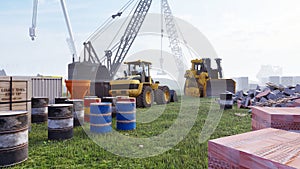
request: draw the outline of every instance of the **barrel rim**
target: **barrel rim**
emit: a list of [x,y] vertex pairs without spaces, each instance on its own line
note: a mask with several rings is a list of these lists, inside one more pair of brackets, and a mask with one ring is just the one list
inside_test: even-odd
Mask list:
[[33,97],[30,99],[50,99],[47,97]]
[[82,102],[85,100],[83,99],[68,99],[64,101],[76,102],[80,102],[78,101]]
[[27,130],[27,132],[29,128],[27,124],[26,127],[25,127],[18,129],[6,131],[0,131],[0,135],[11,134],[25,131]]
[[90,126],[97,127],[102,127],[111,126],[112,124],[112,122],[110,122],[108,123],[98,124],[90,123]]
[[123,120],[116,120],[117,123],[136,123],[136,119],[134,120],[129,120],[131,121]]
[[17,115],[28,114],[28,111],[0,111],[0,117],[9,116],[13,116]]
[[102,98],[85,98],[82,100],[100,100]]
[[2,148],[0,149],[0,153],[3,151],[16,150],[28,147],[29,143],[30,142],[27,142],[13,147]]
[[113,104],[109,102],[102,102],[100,103],[90,103],[90,106],[110,106]]
[[75,129],[73,128],[75,127],[67,127],[61,128],[57,129],[59,128],[52,129],[54,128],[49,128],[48,126],[48,132],[51,131],[57,132],[62,131],[66,131]]
[[123,112],[125,111],[117,111],[117,114],[136,114],[136,110],[132,110],[134,111]]
[[56,117],[48,116],[48,119],[51,120],[57,120],[70,119],[74,118],[74,116],[72,115],[70,116],[65,116],[61,117],[63,116]]
[[88,115],[96,117],[101,117],[112,116],[112,113],[101,114],[97,114],[91,113]]
[[135,104],[136,101],[135,100],[133,101],[127,100],[129,101],[125,101],[121,100],[123,101],[117,101],[116,104]]
[[56,107],[54,108],[59,107],[68,107],[72,106],[73,108],[73,104],[49,104],[48,107]]

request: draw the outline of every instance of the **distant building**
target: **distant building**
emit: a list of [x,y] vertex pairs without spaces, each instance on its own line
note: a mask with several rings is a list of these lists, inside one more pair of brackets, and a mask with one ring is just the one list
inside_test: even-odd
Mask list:
[[292,86],[293,84],[293,77],[288,76],[285,76],[281,77],[281,84],[285,86]]
[[300,84],[300,76],[295,76],[293,80],[294,81],[294,85]]
[[4,69],[0,70],[0,76],[6,76],[6,73]]
[[278,85],[278,84],[282,83],[280,81],[281,77],[279,76],[270,76],[269,78],[269,82],[271,82]]
[[249,88],[249,78],[247,77],[236,77],[238,78],[233,78],[236,82],[236,90],[239,90],[237,91],[242,90],[248,90]]

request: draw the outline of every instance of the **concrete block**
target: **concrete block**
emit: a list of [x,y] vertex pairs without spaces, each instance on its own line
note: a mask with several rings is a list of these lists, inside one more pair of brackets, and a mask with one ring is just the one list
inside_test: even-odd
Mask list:
[[231,136],[208,141],[208,168],[210,169],[225,168],[244,169],[249,168],[254,169],[273,168],[288,169],[292,169],[299,168],[300,160],[300,156],[299,141],[300,137],[298,133],[275,129],[270,128]]

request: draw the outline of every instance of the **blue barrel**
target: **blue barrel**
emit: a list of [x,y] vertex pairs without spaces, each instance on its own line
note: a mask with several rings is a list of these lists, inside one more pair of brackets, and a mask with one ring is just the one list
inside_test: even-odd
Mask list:
[[91,103],[90,106],[90,131],[93,133],[104,133],[111,132],[112,130],[112,104],[110,103],[105,102],[101,103]]
[[119,130],[134,130],[136,127],[136,105],[135,98],[134,100],[122,101],[117,101],[116,103],[117,115],[116,113],[117,127],[115,127]]

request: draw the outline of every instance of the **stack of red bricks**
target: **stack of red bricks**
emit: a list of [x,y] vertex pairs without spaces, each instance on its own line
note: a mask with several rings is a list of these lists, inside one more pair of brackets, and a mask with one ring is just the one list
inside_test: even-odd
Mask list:
[[208,141],[208,153],[209,157],[208,162],[208,168],[211,169],[271,169],[276,168],[285,169],[291,169],[300,168],[300,133],[290,132],[283,130],[276,129],[270,128],[265,129],[228,137]]
[[252,128],[253,130],[257,130],[265,128],[273,128],[286,130],[290,131],[291,129],[292,131],[296,130],[300,131],[300,108],[281,108],[261,107],[252,107]]

